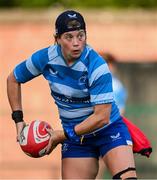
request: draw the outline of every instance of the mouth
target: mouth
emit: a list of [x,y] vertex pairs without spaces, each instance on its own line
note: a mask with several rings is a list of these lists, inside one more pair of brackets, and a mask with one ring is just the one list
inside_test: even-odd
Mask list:
[[79,50],[73,50],[73,54],[80,54],[82,52]]

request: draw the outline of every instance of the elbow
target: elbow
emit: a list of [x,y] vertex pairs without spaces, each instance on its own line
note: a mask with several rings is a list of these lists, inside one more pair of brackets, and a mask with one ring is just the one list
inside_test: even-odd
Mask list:
[[108,124],[109,122],[109,118],[104,118],[100,121],[101,127],[102,127]]
[[10,87],[13,83],[14,82],[12,76],[11,78],[11,73],[7,78],[7,87]]
[[12,71],[8,76],[7,79],[7,85],[11,83],[18,83],[16,80],[14,75]]
[[103,116],[99,118],[98,123],[99,128],[100,128],[108,124],[109,122],[109,117],[105,117]]
[[10,89],[15,88],[21,85],[20,84],[20,83],[16,81],[15,77],[13,73],[13,72],[9,74],[7,78],[7,83],[6,81],[7,85],[7,89]]
[[10,84],[11,80],[11,75],[8,75],[7,80],[7,86]]

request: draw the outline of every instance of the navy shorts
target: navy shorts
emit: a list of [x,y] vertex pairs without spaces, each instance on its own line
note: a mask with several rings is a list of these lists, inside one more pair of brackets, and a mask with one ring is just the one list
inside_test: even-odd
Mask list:
[[132,142],[130,134],[128,131],[128,129],[122,120],[123,119],[119,119],[101,130],[97,132],[92,135],[88,135],[84,137],[82,143],[78,143],[67,140],[66,139],[62,145],[62,158],[74,158],[89,157],[93,157],[98,159],[100,156],[104,156],[107,152],[116,147],[123,145],[132,145]]

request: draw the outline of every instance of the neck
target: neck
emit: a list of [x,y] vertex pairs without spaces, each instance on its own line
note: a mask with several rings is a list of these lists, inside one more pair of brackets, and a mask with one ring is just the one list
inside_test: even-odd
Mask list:
[[74,59],[69,59],[71,60],[67,59],[69,60],[66,59],[66,61],[68,65],[72,65],[75,61]]
[[72,65],[75,61],[75,59],[70,57],[70,56],[64,54],[64,53],[61,49],[62,53],[62,54],[65,60],[68,65]]

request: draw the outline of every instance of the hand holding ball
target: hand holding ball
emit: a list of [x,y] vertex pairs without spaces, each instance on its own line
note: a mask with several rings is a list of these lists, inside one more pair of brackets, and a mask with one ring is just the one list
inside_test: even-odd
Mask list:
[[32,121],[29,125],[25,126],[21,134],[19,142],[20,145],[22,150],[29,156],[36,158],[44,156],[46,151],[47,146],[49,142],[50,136],[48,132],[47,133],[46,128],[51,128],[51,127],[48,123],[43,121],[35,120],[36,121]]

